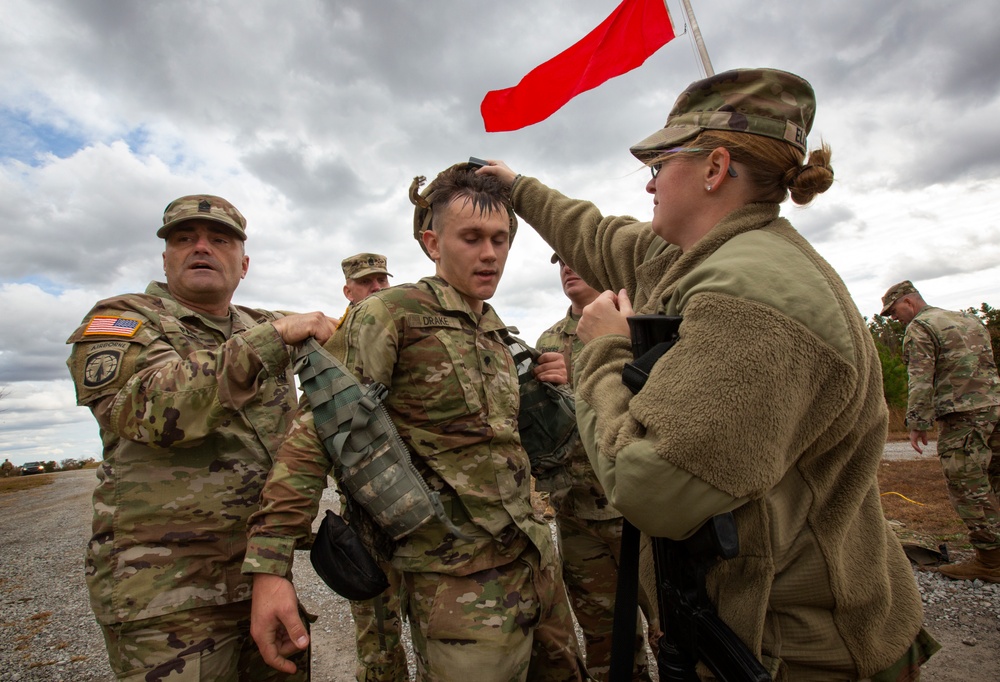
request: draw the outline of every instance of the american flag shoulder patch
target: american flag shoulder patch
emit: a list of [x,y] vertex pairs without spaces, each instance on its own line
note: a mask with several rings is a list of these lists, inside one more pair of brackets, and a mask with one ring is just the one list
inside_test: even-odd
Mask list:
[[132,337],[136,334],[142,323],[141,321],[127,318],[104,316],[96,316],[91,319],[83,333],[84,336],[91,335],[112,335],[117,336]]

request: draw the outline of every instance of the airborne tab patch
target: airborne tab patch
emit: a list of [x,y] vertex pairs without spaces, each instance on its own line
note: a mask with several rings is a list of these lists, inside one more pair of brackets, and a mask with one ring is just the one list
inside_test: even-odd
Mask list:
[[97,335],[110,335],[121,336],[131,338],[136,334],[142,323],[141,321],[127,318],[104,316],[95,316],[88,324],[83,333],[84,336]]

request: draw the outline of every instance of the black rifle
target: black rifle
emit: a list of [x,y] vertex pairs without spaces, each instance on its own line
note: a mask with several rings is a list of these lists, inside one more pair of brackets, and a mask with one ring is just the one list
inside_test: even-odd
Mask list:
[[[696,663],[701,660],[721,682],[768,682],[772,677],[734,632],[719,618],[705,588],[705,576],[720,559],[734,558],[739,552],[738,534],[733,516],[728,512],[711,518],[689,539],[681,541],[652,537],[659,609],[663,634],[660,638],[657,659],[659,678],[662,682],[697,682]],[[628,318],[631,333],[634,361],[626,365],[622,374],[624,384],[635,394],[641,390],[653,366],[679,339],[680,316],[642,315]],[[632,627],[635,617],[635,569],[625,563],[637,563],[637,531],[626,519],[623,530],[622,565],[618,588],[625,588],[625,597],[633,600],[631,604],[621,604],[621,616],[618,607],[623,595],[619,593],[616,605],[611,682],[630,679],[631,665],[631,642],[635,636],[620,626]],[[635,543],[634,557],[626,561],[626,541]],[[624,629],[624,637],[617,633]]]

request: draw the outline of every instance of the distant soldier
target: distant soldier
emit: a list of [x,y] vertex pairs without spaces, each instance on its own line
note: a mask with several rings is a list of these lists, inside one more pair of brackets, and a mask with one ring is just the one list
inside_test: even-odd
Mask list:
[[[579,439],[566,464],[569,481],[569,491],[550,490],[544,478],[536,482],[537,490],[550,493],[550,499],[557,513],[556,520],[563,562],[563,575],[575,615],[584,635],[587,667],[594,680],[605,681],[610,671],[612,634],[622,537],[623,517],[610,503],[590,464],[582,443]],[[565,317],[542,334],[536,345],[537,351],[561,353],[566,360],[569,378],[572,383],[574,361],[584,345],[575,332],[584,307],[600,295],[553,253],[551,261],[558,264],[562,289],[571,303]],[[632,680],[649,680],[642,629],[637,626]]]
[[[401,574],[386,562],[379,562],[391,586],[381,595],[371,600],[350,602],[356,629],[357,647],[357,664],[356,677],[359,682],[399,682],[408,678],[406,654],[401,641],[402,631]],[[345,277],[344,294],[349,302],[348,311],[367,296],[390,286],[388,278],[392,276],[387,270],[387,260],[385,256],[373,253],[360,253],[342,260],[342,267]],[[347,318],[346,312],[342,320]]]
[[344,294],[352,306],[371,294],[389,287],[388,277],[393,276],[387,270],[387,260],[385,256],[373,253],[360,253],[342,260],[342,268],[345,278],[345,283],[343,289]]
[[68,362],[79,404],[90,408],[99,424],[104,451],[94,498],[93,534],[86,552],[86,573],[92,607],[103,631],[111,665],[119,679],[166,679],[214,681],[308,679],[308,651],[301,655],[302,674],[289,678],[265,666],[249,634],[251,579],[239,572],[246,545],[246,519],[258,506],[260,491],[296,405],[289,346],[312,336],[324,342],[334,332],[335,322],[320,313],[287,315],[232,305],[231,299],[250,262],[244,251],[246,220],[230,202],[217,196],[196,195],[177,198],[166,207],[157,236],[164,239],[163,265],[166,283],[151,282],[144,294],[126,294],[98,302],[67,342],[74,344]]
[[[402,573],[419,680],[534,680],[538,682],[575,682],[584,679],[571,614],[549,528],[534,516],[530,501],[530,463],[518,437],[519,384],[515,363],[505,340],[506,328],[489,303],[500,281],[516,225],[506,189],[496,180],[476,175],[470,164],[459,164],[443,172],[418,196],[422,176],[411,187],[415,236],[435,264],[435,275],[376,293],[353,308],[346,322],[347,367],[365,384],[380,383],[388,389],[384,404],[418,471],[440,499],[451,525],[433,518],[402,538],[392,557],[393,566]],[[252,633],[269,664],[291,671],[286,656],[310,641],[296,610],[295,590],[288,577],[295,544],[306,541],[332,462],[318,438],[312,411],[304,404],[293,422],[263,494],[261,511],[252,517],[245,569],[255,573]],[[546,382],[550,362],[565,383],[565,365],[559,356],[540,357],[537,378]]]
[[928,305],[909,280],[893,285],[883,297],[882,316],[888,315],[906,326],[902,356],[908,367],[909,387],[906,420],[911,446],[919,453],[928,442],[928,434],[937,419],[940,426],[937,447],[953,506],[967,527],[976,556],[967,562],[939,567],[938,571],[949,578],[1000,583],[1000,432],[996,428],[1000,414],[1000,385],[989,333],[979,319],[969,313],[949,311]]
[[2,465],[2,475],[4,478],[12,476],[13,472],[14,466],[6,457]]

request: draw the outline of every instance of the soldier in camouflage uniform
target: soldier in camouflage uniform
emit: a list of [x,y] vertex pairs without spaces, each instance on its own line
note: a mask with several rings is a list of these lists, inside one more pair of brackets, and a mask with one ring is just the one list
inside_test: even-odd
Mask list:
[[[408,679],[406,653],[402,645],[401,574],[389,562],[380,561],[379,565],[386,574],[390,586],[383,594],[371,600],[349,602],[356,629],[357,666],[356,675],[357,682],[395,682]],[[371,294],[389,287],[388,277],[393,276],[387,270],[387,260],[385,256],[373,253],[360,253],[344,259],[341,266],[345,277],[344,294],[349,302],[347,313],[355,305]],[[344,360],[343,353],[338,353],[339,359]],[[343,349],[343,344],[338,344],[338,348]],[[348,317],[346,311],[342,321]]]
[[1000,433],[996,428],[1000,412],[1000,384],[989,334],[980,320],[969,313],[950,311],[927,305],[911,282],[907,280],[893,286],[884,294],[881,314],[890,316],[906,326],[902,356],[908,367],[908,404],[906,418],[912,447],[919,453],[928,441],[928,432],[939,422],[938,451],[953,506],[967,527],[976,556],[968,562],[938,568],[939,572],[954,579],[977,579],[1000,584]]
[[387,260],[385,256],[373,253],[359,253],[342,260],[342,268],[345,278],[343,292],[349,303],[346,311],[340,319],[341,324],[346,320],[347,314],[352,306],[359,302],[369,295],[390,286],[388,278],[392,276],[387,270]]
[[[575,615],[584,635],[588,671],[595,680],[606,680],[610,669],[613,621],[622,535],[622,515],[611,506],[590,464],[582,443],[579,439],[566,464],[571,484],[567,492],[551,491],[563,563],[563,575]],[[536,349],[542,352],[559,352],[565,358],[571,383],[573,361],[584,345],[575,333],[584,307],[600,295],[554,254],[551,262],[559,264],[562,289],[572,303],[566,316],[539,336]],[[636,632],[635,659],[632,680],[650,680],[640,622]],[[545,490],[545,481],[537,481],[536,488]]]
[[390,286],[388,278],[393,276],[387,270],[387,258],[383,255],[372,253],[360,253],[344,259],[341,264],[345,276],[344,295],[352,305],[359,302],[369,295]]
[[[583,680],[584,676],[559,565],[547,526],[535,518],[530,502],[530,465],[517,434],[518,382],[514,361],[501,335],[504,325],[488,303],[500,280],[516,222],[501,184],[475,175],[466,163],[443,171],[422,196],[417,194],[422,178],[410,189],[416,208],[415,235],[436,265],[436,276],[375,293],[353,308],[346,323],[347,365],[364,383],[380,382],[389,388],[385,405],[420,474],[439,496],[459,535],[434,518],[400,541],[391,564],[402,572],[419,679],[491,682]],[[295,545],[307,537],[331,463],[316,434],[311,411],[305,405],[295,419],[264,492],[261,511],[252,517],[245,571],[256,572],[252,631],[268,662],[285,667],[282,657],[309,642],[295,609],[295,589],[287,579]],[[561,357],[543,357],[540,380],[567,379]],[[547,376],[549,364],[556,361],[559,377]]]
[[99,424],[104,453],[94,497],[93,535],[86,552],[86,573],[92,607],[104,633],[111,665],[120,680],[227,680],[307,679],[308,655],[304,655],[303,673],[288,679],[264,666],[249,634],[251,581],[241,574],[247,517],[257,508],[260,490],[296,403],[288,346],[313,335],[322,340],[331,336],[336,323],[319,313],[286,315],[231,305],[231,299],[250,262],[244,252],[246,220],[228,201],[208,194],[181,197],[167,205],[157,236],[165,239],[163,262],[167,283],[152,282],[143,294],[125,294],[98,302],[67,342],[74,344],[68,363],[76,388],[78,403],[90,408]]
[[10,462],[10,460],[5,458],[5,459],[2,465],[2,473],[3,477],[11,477],[14,467],[13,463]]

